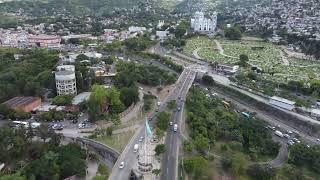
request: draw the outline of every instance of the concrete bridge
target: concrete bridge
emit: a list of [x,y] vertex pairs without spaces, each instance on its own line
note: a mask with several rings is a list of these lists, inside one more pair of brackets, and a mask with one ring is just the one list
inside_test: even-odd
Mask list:
[[95,152],[99,157],[101,161],[103,161],[111,170],[120,155],[120,153],[116,150],[108,146],[97,141],[85,138],[77,137],[65,137],[64,140],[68,141],[66,142],[71,142],[76,143],[81,146],[82,149],[84,149]]

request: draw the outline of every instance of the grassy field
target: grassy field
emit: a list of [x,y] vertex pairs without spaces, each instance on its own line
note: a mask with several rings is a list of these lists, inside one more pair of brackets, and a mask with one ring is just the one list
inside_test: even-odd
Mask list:
[[[220,54],[219,50],[216,44],[213,39],[206,37],[200,36],[202,37],[195,37],[188,39],[183,51],[185,53],[192,56],[196,53],[203,59],[211,62],[215,61],[220,63],[233,64],[237,63],[239,61],[238,58],[241,54],[246,54],[249,58],[249,64],[256,66],[260,68],[265,72],[262,76],[264,79],[278,82],[283,83],[293,80],[307,81],[313,78],[320,79],[320,62],[292,58],[281,56],[281,48],[278,46],[268,42],[258,41],[252,41],[244,40],[234,41],[223,39],[216,39],[221,45],[224,52],[223,54]],[[274,73],[273,76],[268,73]],[[286,64],[287,61],[290,64]]]
[[130,140],[132,137],[134,133],[133,131],[128,131],[123,133],[110,136],[102,136],[94,139],[113,148],[121,152]]

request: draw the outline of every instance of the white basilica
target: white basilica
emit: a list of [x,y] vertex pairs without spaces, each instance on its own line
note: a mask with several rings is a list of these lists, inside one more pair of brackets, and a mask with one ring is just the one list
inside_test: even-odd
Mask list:
[[202,12],[196,12],[193,18],[191,18],[191,28],[195,31],[193,32],[207,33],[211,33],[215,31],[217,23],[217,14],[215,11],[210,17],[212,18],[208,18],[204,17],[204,13]]

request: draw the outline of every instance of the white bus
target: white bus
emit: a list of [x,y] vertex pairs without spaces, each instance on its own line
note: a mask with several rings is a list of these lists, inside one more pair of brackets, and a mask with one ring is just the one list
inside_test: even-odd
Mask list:
[[23,126],[27,128],[28,126],[28,122],[20,121],[12,121],[13,125],[16,127]]
[[[28,128],[29,124],[28,122],[22,121],[12,121],[12,122],[15,127],[24,126],[26,128]],[[34,122],[30,124],[31,126],[31,128],[36,128],[40,126],[42,124],[40,123]]]

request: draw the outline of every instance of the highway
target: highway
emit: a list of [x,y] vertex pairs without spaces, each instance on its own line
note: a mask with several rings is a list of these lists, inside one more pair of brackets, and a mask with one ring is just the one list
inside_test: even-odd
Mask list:
[[196,74],[196,72],[192,71],[191,71],[188,76],[188,77],[182,86],[180,90],[179,95],[181,97],[181,101],[178,97],[177,101],[177,105],[181,107],[181,111],[175,110],[172,116],[172,120],[173,124],[177,124],[178,128],[177,132],[173,132],[173,127],[169,127],[167,131],[166,141],[165,139],[166,150],[163,156],[162,162],[161,173],[161,179],[164,180],[173,180],[178,179],[178,167],[179,151],[179,147],[181,144],[180,139],[181,129],[183,121],[182,116],[183,118],[184,103],[187,93],[192,84]]
[[[161,174],[160,178],[163,180],[169,180],[178,179],[178,165],[180,140],[180,135],[181,125],[184,121],[182,120],[184,107],[183,109],[184,102],[177,100],[179,96],[184,100],[197,72],[209,71],[209,75],[213,77],[215,81],[238,90],[256,99],[257,99],[256,95],[244,90],[231,86],[231,82],[226,77],[210,73],[208,63],[202,63],[192,62],[194,58],[181,57],[181,55],[166,55],[166,52],[159,46],[155,46],[149,51],[164,56],[171,57],[172,60],[186,67],[175,84],[175,88],[159,108],[159,112],[163,111],[167,103],[172,100],[176,100],[180,103],[181,110],[173,113],[171,118],[173,122],[178,124],[178,131],[174,132],[171,126],[168,129],[165,141],[166,149],[161,163]],[[111,180],[124,180],[128,179],[131,170],[137,163],[137,155],[133,151],[134,144],[138,143],[139,137],[144,136],[145,127],[143,124],[131,139],[113,167],[112,172],[109,178]],[[281,123],[268,115],[258,111],[253,107],[249,107],[244,104],[240,103],[244,108],[258,112],[258,116],[272,124],[280,124],[282,128],[289,130],[294,129],[293,128]],[[285,153],[280,153],[279,157],[273,162],[271,163],[277,166],[281,165],[284,157],[285,157]],[[315,138],[306,136],[301,134],[302,138],[305,139],[312,144],[317,144]],[[125,166],[123,169],[119,169],[120,162],[125,161]],[[155,117],[150,121],[151,128],[155,123]],[[154,117],[158,113],[153,113],[152,117]],[[286,153],[286,148],[282,150]],[[228,99],[230,97],[224,97]]]
[[[145,127],[146,126],[142,125],[141,126],[136,132],[127,145],[115,164],[109,177],[109,180],[127,180],[129,176],[132,169],[136,166],[137,162],[137,154],[133,152],[133,148],[134,144],[139,143],[139,138],[145,134]],[[183,86],[188,79],[191,74],[195,74],[196,73],[191,73],[191,71],[187,68],[186,67],[179,77],[175,85],[175,88],[167,98],[162,104],[159,108],[159,112],[163,111],[166,107],[167,102],[168,102],[177,98],[180,93],[183,88]],[[150,122],[149,120],[149,124],[152,128],[154,126],[157,112],[154,112],[151,117],[152,119]],[[125,167],[122,169],[119,168],[119,166],[122,161],[126,162],[125,163]]]

